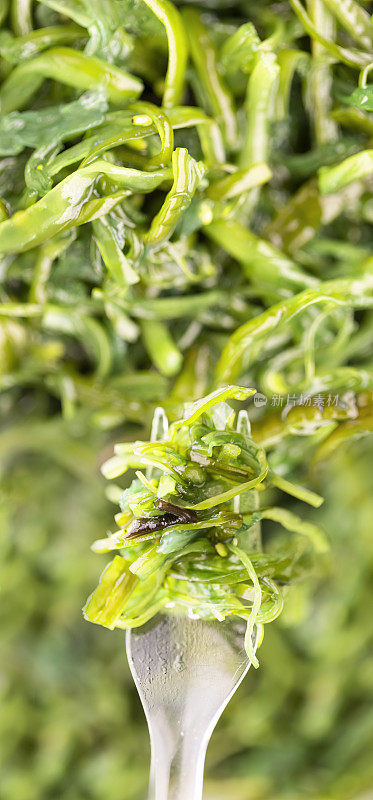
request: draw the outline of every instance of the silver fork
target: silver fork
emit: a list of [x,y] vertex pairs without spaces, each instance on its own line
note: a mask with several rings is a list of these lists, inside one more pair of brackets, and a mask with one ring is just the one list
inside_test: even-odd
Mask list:
[[[239,618],[231,618],[221,622],[210,621],[168,613],[161,614],[140,628],[127,632],[126,640],[128,661],[146,716],[151,742],[151,762],[149,800],[202,800],[204,763],[208,743],[219,718],[250,667],[250,662],[244,649],[245,625]],[[152,439],[166,439],[169,424],[162,408],[155,411],[152,428]],[[238,425],[249,429],[248,419],[240,413]],[[253,634],[253,645],[256,650],[258,633]]]

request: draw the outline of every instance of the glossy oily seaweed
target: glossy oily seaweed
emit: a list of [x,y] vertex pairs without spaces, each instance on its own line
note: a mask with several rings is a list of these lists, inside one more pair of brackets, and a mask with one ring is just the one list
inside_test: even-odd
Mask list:
[[[129,469],[137,469],[136,478],[119,498],[121,511],[115,518],[121,529],[92,545],[96,552],[122,550],[122,556],[116,556],[103,573],[98,587],[88,601],[83,612],[87,620],[109,627],[131,628],[141,625],[162,609],[180,613],[184,609],[191,615],[220,621],[232,614],[247,620],[246,646],[248,655],[256,667],[258,662],[251,644],[254,625],[276,619],[282,608],[282,595],[277,583],[285,584],[301,575],[306,547],[295,544],[290,555],[264,554],[261,549],[259,526],[261,518],[274,520],[288,530],[303,535],[318,553],[328,549],[324,534],[315,524],[305,522],[289,511],[258,502],[267,486],[281,484],[281,479],[269,469],[265,453],[251,438],[247,412],[236,414],[225,400],[231,398],[243,400],[253,394],[252,390],[229,385],[188,406],[183,417],[164,430],[165,440],[116,445],[115,454],[102,468],[108,478],[117,478]],[[320,505],[322,497],[289,484],[281,487],[316,506]],[[162,420],[163,410],[157,409],[155,418]]]

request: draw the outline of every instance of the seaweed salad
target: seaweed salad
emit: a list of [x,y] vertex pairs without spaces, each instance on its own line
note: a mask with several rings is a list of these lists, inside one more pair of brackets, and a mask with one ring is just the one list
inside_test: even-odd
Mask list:
[[[247,650],[255,665],[251,644],[252,627],[277,617],[283,604],[283,587],[315,568],[327,546],[324,533],[283,499],[288,495],[318,506],[320,496],[304,486],[341,442],[372,430],[372,351],[373,259],[371,247],[373,150],[372,25],[368,4],[351,0],[292,0],[278,3],[244,0],[174,3],[169,0],[2,0],[0,7],[0,132],[1,382],[3,410],[24,408],[28,416],[15,444],[10,432],[7,445],[54,450],[58,460],[70,458],[61,423],[70,430],[72,452],[92,432],[123,441],[102,470],[111,479],[135,469],[131,483],[111,485],[109,499],[120,503],[119,530],[93,544],[97,552],[117,551],[85,607],[85,618],[111,628],[139,625],[161,609],[185,608],[187,613],[218,619],[235,612],[247,620]],[[161,419],[160,405],[172,423],[160,438],[147,442],[153,413]],[[236,411],[227,401],[245,401],[247,410]],[[262,520],[265,534],[263,550],[259,531]]]
[[[251,438],[247,412],[236,413],[224,400],[228,398],[245,399],[254,391],[229,385],[190,405],[182,418],[169,427],[163,419],[165,440],[117,444],[115,456],[105,464],[104,471],[108,477],[118,477],[130,468],[143,467],[155,469],[160,477],[148,477],[139,469],[134,480],[119,498],[121,511],[116,518],[121,530],[94,544],[94,551],[103,552],[124,548],[124,557],[116,556],[103,573],[98,587],[83,610],[87,619],[109,627],[138,627],[161,610],[185,608],[193,616],[222,621],[227,615],[235,615],[247,620],[246,650],[254,666],[259,664],[252,645],[253,625],[274,620],[282,609],[282,593],[277,586],[302,573],[304,548],[293,546],[289,552],[266,554],[261,551],[258,525],[261,519],[270,519],[310,540],[317,553],[326,549],[326,538],[316,525],[302,520],[290,511],[273,506],[258,506],[258,495],[271,483],[317,507],[323,500],[317,494],[288,482],[269,469],[265,453]],[[154,416],[162,422],[162,408]]]

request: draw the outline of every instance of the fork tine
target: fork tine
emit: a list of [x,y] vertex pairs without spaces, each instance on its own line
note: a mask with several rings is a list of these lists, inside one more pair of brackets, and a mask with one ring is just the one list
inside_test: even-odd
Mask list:
[[151,441],[162,441],[166,440],[168,433],[169,428],[169,424],[167,416],[162,406],[157,406],[154,411],[151,429]]
[[[168,419],[163,407],[161,406],[157,406],[154,411],[151,428],[150,441],[165,441],[168,435],[169,425]],[[154,473],[154,468],[150,466],[146,470],[145,474],[147,479],[150,480]]]
[[[234,499],[234,512],[237,513],[251,512],[257,510],[259,506],[259,496],[257,491],[253,490],[243,495],[237,495]],[[237,432],[246,437],[251,438],[251,425],[247,410],[242,408],[238,413],[237,417],[236,428]],[[261,531],[260,524],[258,521],[250,530],[250,535],[249,539],[250,543],[250,549],[260,549],[261,543]]]

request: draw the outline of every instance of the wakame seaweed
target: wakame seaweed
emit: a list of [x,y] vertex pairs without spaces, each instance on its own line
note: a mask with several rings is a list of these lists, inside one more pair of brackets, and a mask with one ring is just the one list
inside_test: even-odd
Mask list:
[[[115,518],[121,529],[92,545],[96,552],[120,551],[106,568],[97,587],[84,608],[85,619],[110,627],[130,628],[140,626],[161,610],[182,612],[208,619],[223,620],[226,616],[235,615],[247,620],[246,649],[254,667],[259,665],[252,646],[253,625],[274,620],[282,610],[283,600],[279,586],[300,575],[303,548],[295,545],[285,570],[283,555],[267,555],[262,552],[258,527],[261,519],[272,519],[290,531],[303,535],[319,554],[328,549],[324,533],[314,524],[303,521],[289,511],[258,502],[267,486],[278,485],[278,478],[269,467],[264,450],[252,441],[247,412],[236,413],[225,400],[229,398],[243,400],[253,395],[253,390],[234,386],[227,386],[188,406],[182,419],[165,426],[164,440],[117,444],[114,457],[103,466],[104,474],[110,478],[119,477],[129,469],[136,469],[136,478],[119,498],[121,511]],[[317,506],[323,501],[318,495],[290,484],[280,487]],[[163,410],[159,408],[154,415],[162,420]]]
[[[126,440],[104,471],[114,479],[128,468],[139,472],[128,488],[112,486],[111,499],[121,497],[120,530],[95,544],[96,551],[118,550],[85,609],[86,617],[109,627],[137,625],[161,608],[182,607],[212,619],[238,612],[251,627],[274,618],[281,611],[282,586],[306,574],[311,559],[293,536],[277,550],[260,546],[259,523],[264,519],[313,541],[317,554],[325,542],[303,511],[302,520],[275,495],[279,490],[317,505],[319,496],[302,485],[343,440],[365,436],[372,428],[373,259],[371,246],[373,153],[372,74],[373,27],[367,4],[349,0],[291,0],[287,2],[173,3],[167,0],[3,0],[0,4],[0,118],[1,396],[5,449],[23,444],[43,451],[51,447],[48,434],[62,418],[68,442],[58,442],[58,458],[70,464],[78,440],[97,433]],[[161,404],[172,421],[167,441],[146,442],[154,412]],[[248,409],[253,428],[242,429],[223,399],[248,399],[251,389],[259,391]],[[15,430],[14,421],[24,412],[30,427],[29,439]]]

